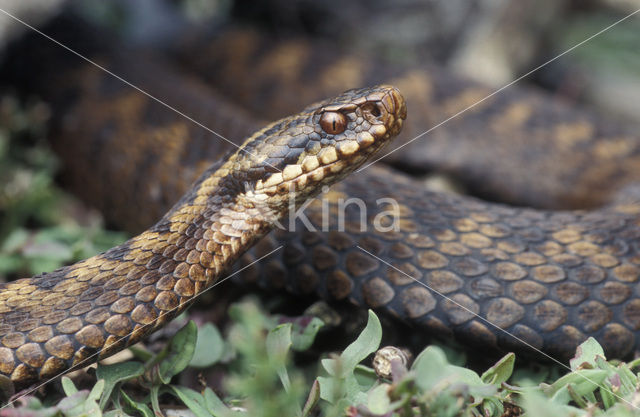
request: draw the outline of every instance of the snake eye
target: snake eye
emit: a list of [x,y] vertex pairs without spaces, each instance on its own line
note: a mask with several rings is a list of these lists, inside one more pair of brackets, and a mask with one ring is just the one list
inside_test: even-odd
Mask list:
[[339,134],[345,131],[347,124],[346,116],[344,114],[337,112],[325,112],[321,117],[320,121],[320,125],[326,133],[334,135]]

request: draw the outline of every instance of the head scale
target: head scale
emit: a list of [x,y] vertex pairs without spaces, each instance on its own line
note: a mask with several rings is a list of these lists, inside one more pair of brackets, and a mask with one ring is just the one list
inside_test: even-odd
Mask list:
[[248,139],[243,146],[244,151],[239,151],[230,158],[235,165],[241,167],[238,180],[243,182],[248,196],[267,202],[270,207],[278,209],[290,203],[292,192],[296,204],[319,192],[323,186],[332,184],[361,166],[368,158],[390,142],[400,131],[406,115],[406,106],[403,98],[395,87],[382,85],[377,87],[349,90],[335,98],[311,105],[300,113],[275,122]]

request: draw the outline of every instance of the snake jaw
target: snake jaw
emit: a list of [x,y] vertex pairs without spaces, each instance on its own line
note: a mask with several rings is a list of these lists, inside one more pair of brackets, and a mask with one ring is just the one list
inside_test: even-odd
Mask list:
[[[169,212],[153,226],[138,236],[102,254],[46,274],[0,286],[0,322],[3,334],[0,350],[0,374],[18,385],[50,377],[62,371],[88,364],[138,341],[184,310],[193,298],[217,281],[239,256],[274,227],[292,206],[297,207],[329,185],[356,169],[375,151],[390,141],[401,125],[402,113],[394,100],[397,90],[384,86],[370,89],[351,90],[336,98],[270,125],[248,138],[238,151],[206,170]],[[332,135],[322,128],[319,120],[334,104],[339,112],[329,118]],[[22,303],[25,308],[14,308]]]
[[[274,137],[274,132],[281,132],[275,139],[252,149],[253,154],[269,155],[258,163],[269,164],[278,168],[281,172],[270,172],[256,179],[253,188],[254,192],[267,194],[274,210],[282,210],[293,203],[297,206],[320,190],[322,185],[331,185],[359,167],[373,154],[386,145],[399,133],[406,115],[406,106],[403,98],[395,87],[384,85],[370,88],[350,90],[335,98],[308,107],[299,115],[275,123],[261,131]],[[250,171],[259,167],[254,166],[246,168]]]

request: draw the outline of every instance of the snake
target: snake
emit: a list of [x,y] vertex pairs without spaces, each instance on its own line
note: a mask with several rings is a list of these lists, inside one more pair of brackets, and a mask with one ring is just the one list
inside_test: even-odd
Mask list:
[[334,44],[300,36],[274,36],[247,26],[217,31],[200,39],[181,42],[176,48],[177,61],[236,104],[264,118],[279,117],[292,111],[301,101],[310,102],[353,86],[388,82],[400,88],[414,117],[408,119],[396,146],[405,145],[383,159],[389,164],[413,176],[434,172],[447,174],[462,184],[467,192],[490,201],[498,201],[514,205],[556,210],[596,208],[614,199],[616,193],[635,183],[640,176],[640,143],[636,126],[603,116],[601,111],[595,111],[532,87],[517,84],[493,94],[499,88],[471,80],[437,64],[427,62],[417,65],[392,64],[359,53],[357,49],[344,51]]
[[17,280],[0,286],[0,373],[17,387],[52,378],[65,371],[87,365],[135,343],[165,324],[190,305],[193,299],[216,283],[235,261],[272,228],[292,208],[298,207],[326,186],[338,181],[360,166],[398,134],[406,114],[405,104],[398,90],[388,85],[348,91],[334,98],[306,107],[303,111],[270,124],[250,136],[237,150],[207,169],[169,211],[153,226],[119,246],[75,264],[29,278]]
[[[265,287],[370,307],[436,335],[452,336],[483,349],[526,351],[532,347],[559,358],[569,358],[581,342],[591,335],[601,343],[608,357],[627,357],[637,348],[640,325],[640,301],[635,287],[640,275],[640,197],[633,184],[639,144],[631,129],[532,91],[517,89],[475,110],[448,133],[418,141],[403,152],[412,168],[429,166],[472,176],[473,182],[490,184],[505,202],[492,202],[475,197],[427,190],[421,181],[391,167],[376,165],[346,178],[309,205],[290,232],[276,229],[241,257],[234,270],[246,267],[241,279]],[[43,96],[53,104],[53,144],[67,168],[63,176],[70,189],[101,210],[113,222],[131,231],[143,230],[231,145],[90,66],[76,65],[71,69],[44,76]],[[233,31],[216,39],[184,66],[153,57],[144,60],[122,51],[104,58],[117,73],[190,113],[212,130],[229,137],[256,124],[256,118],[237,106],[236,102],[267,116],[291,105],[282,94],[313,101],[317,92],[365,79],[343,71],[349,61],[403,87],[409,110],[419,117],[408,117],[404,127],[455,112],[490,89],[440,70],[411,69],[391,75],[383,67],[329,50],[329,59],[316,44],[270,42],[267,37]],[[270,69],[277,57],[288,57],[289,67]],[[251,264],[281,245],[285,248],[262,262]],[[506,204],[513,201],[532,203],[530,208]],[[316,58],[312,65],[302,66],[304,56]],[[308,89],[286,89],[302,81]],[[258,95],[244,91],[240,78]],[[511,176],[513,160],[522,168]],[[362,204],[348,202],[357,197]]]

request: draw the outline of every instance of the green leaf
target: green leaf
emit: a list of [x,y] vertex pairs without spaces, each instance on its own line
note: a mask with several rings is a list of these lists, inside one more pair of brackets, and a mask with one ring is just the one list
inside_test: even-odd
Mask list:
[[367,396],[368,387],[362,387],[358,382],[353,373],[344,378],[343,383],[344,397],[349,403],[354,404],[362,404],[366,402]]
[[153,353],[152,353],[145,349],[135,345],[134,346],[130,346],[129,349],[135,358],[143,362],[147,362],[151,360],[154,356]]
[[456,382],[461,382],[473,387],[489,386],[489,384],[484,384],[481,379],[479,375],[474,371],[470,369],[453,365],[448,365],[443,369],[442,376]]
[[588,406],[588,402],[585,398],[585,397],[581,395],[577,392],[576,391],[573,384],[567,384],[566,389],[567,392],[571,398],[574,403],[579,407],[584,409]]
[[354,370],[354,376],[359,385],[365,390],[372,388],[378,381],[378,377],[374,369],[363,365],[358,365]]
[[589,337],[585,342],[578,346],[574,358],[570,360],[570,364],[571,370],[575,371],[579,369],[589,369],[596,368],[596,357],[600,356],[605,359],[604,351],[600,345],[593,337]]
[[328,373],[333,376],[340,377],[344,377],[352,373],[357,365],[379,347],[382,335],[381,325],[379,320],[373,311],[368,310],[368,321],[366,326],[355,341],[348,346],[341,354],[339,360],[324,360],[322,363]]
[[494,397],[487,397],[482,403],[482,407],[484,411],[484,416],[489,417],[501,417],[504,413],[504,406],[502,402],[498,398]]
[[21,247],[25,245],[29,238],[29,233],[25,228],[20,228],[12,231],[7,237],[4,241],[1,248],[3,252],[7,253],[16,251]]
[[539,393],[534,391],[527,391],[523,393],[523,407],[527,416],[574,416],[583,415],[584,413],[580,410],[574,407],[569,406],[551,401]]
[[309,417],[313,411],[316,407],[320,399],[320,386],[317,378],[313,383],[311,389],[304,406],[302,412],[301,417]]
[[23,260],[21,256],[17,255],[8,255],[0,254],[0,273],[4,273],[6,274],[18,271],[23,264]]
[[190,388],[172,385],[169,387],[181,401],[198,417],[211,417],[211,414],[207,408],[207,403],[205,399],[202,395],[195,391]]
[[418,355],[411,368],[416,372],[416,385],[424,391],[430,390],[441,378],[440,372],[448,363],[444,353],[438,346],[429,346]]
[[436,342],[432,345],[434,345],[441,349],[445,356],[448,363],[452,365],[460,366],[464,366],[466,362],[466,354],[463,347],[454,348],[456,347]]
[[2,417],[52,417],[61,415],[61,410],[57,407],[50,407],[44,408],[40,402],[33,397],[31,397],[26,405],[15,410],[10,408],[3,410]]
[[604,409],[608,409],[614,405],[617,401],[617,398],[612,394],[611,390],[605,389],[601,389],[600,392]]
[[61,381],[63,390],[66,396],[70,396],[77,393],[78,391],[71,379],[65,376],[61,378]]
[[365,402],[367,397],[365,391],[358,383],[353,374],[343,377],[318,377],[317,379],[320,390],[320,397],[331,404],[336,404],[343,400],[347,400],[348,403],[353,404],[360,404]]
[[97,401],[100,397],[104,390],[105,386],[105,382],[103,379],[99,379],[94,386],[90,392],[87,398],[87,401]]
[[149,400],[150,398],[153,413],[157,416],[161,416],[162,414],[161,408],[159,402],[160,391],[161,385],[152,385],[149,390]]
[[438,346],[428,346],[416,359],[412,368],[416,375],[416,383],[419,388],[426,392],[431,391],[438,384],[450,385],[457,384],[465,384],[468,391],[475,399],[474,404],[479,405],[482,401],[482,399],[494,394],[497,390],[496,386],[484,383],[478,374],[470,369],[449,364],[443,351]]
[[125,413],[125,412],[119,409],[113,409],[115,410],[111,410],[103,414],[104,417],[129,417],[129,415]]
[[267,336],[266,341],[267,357],[274,363],[277,373],[286,392],[288,392],[290,388],[290,381],[286,367],[286,358],[292,343],[291,339],[292,325],[291,323],[286,323],[278,326],[270,331]]
[[571,400],[571,396],[566,386],[572,383],[574,392],[579,395],[585,395],[598,389],[606,377],[608,373],[607,371],[598,369],[585,369],[573,372],[560,378],[550,385],[543,387],[543,391],[555,402],[562,404],[568,404]]
[[63,414],[67,417],[73,417],[79,416],[101,417],[101,412],[96,402],[88,400],[89,391],[83,390],[75,393],[61,400],[57,407],[58,407]]
[[205,401],[205,405],[207,409],[212,415],[216,416],[225,416],[231,413],[230,409],[226,406],[222,400],[217,396],[210,387],[205,388],[203,396]]
[[[638,376],[631,371],[626,364],[621,364],[618,368],[616,375],[620,378],[620,385],[623,393],[629,393],[634,392],[636,387],[638,384]],[[612,385],[615,383],[610,378],[609,380]]]
[[192,321],[190,321],[173,336],[168,345],[160,363],[158,375],[163,383],[168,384],[174,376],[186,368],[191,360],[193,356],[197,339],[197,325]]
[[375,414],[384,414],[388,413],[392,411],[390,408],[391,403],[390,399],[388,395],[388,391],[390,386],[389,384],[382,384],[368,391],[366,404],[369,410],[370,411]]
[[508,353],[494,365],[482,374],[481,379],[483,382],[494,385],[499,385],[508,380],[511,376],[513,371],[515,360],[515,354],[512,353]]
[[308,323],[304,324],[297,321],[293,322],[292,337],[292,349],[296,351],[304,351],[310,348],[313,343],[318,332],[324,326],[324,322],[320,319],[314,316]]
[[211,323],[206,323],[198,329],[197,339],[193,356],[189,364],[192,367],[203,368],[211,366],[218,362],[221,358],[225,348],[224,342],[217,328]]
[[103,380],[105,384],[103,393],[100,402],[100,408],[104,410],[114,389],[118,383],[137,377],[143,374],[144,370],[143,364],[133,361],[132,361],[107,365],[98,364],[96,375],[98,379]]
[[342,385],[342,381],[338,378],[332,377],[317,377],[316,381],[318,382],[320,394],[320,398],[330,403],[331,404],[335,404],[337,400],[343,397]]
[[134,400],[127,395],[125,391],[121,390],[120,389],[120,393],[126,404],[129,408],[137,412],[144,417],[156,417],[150,408],[146,404],[138,402]]

